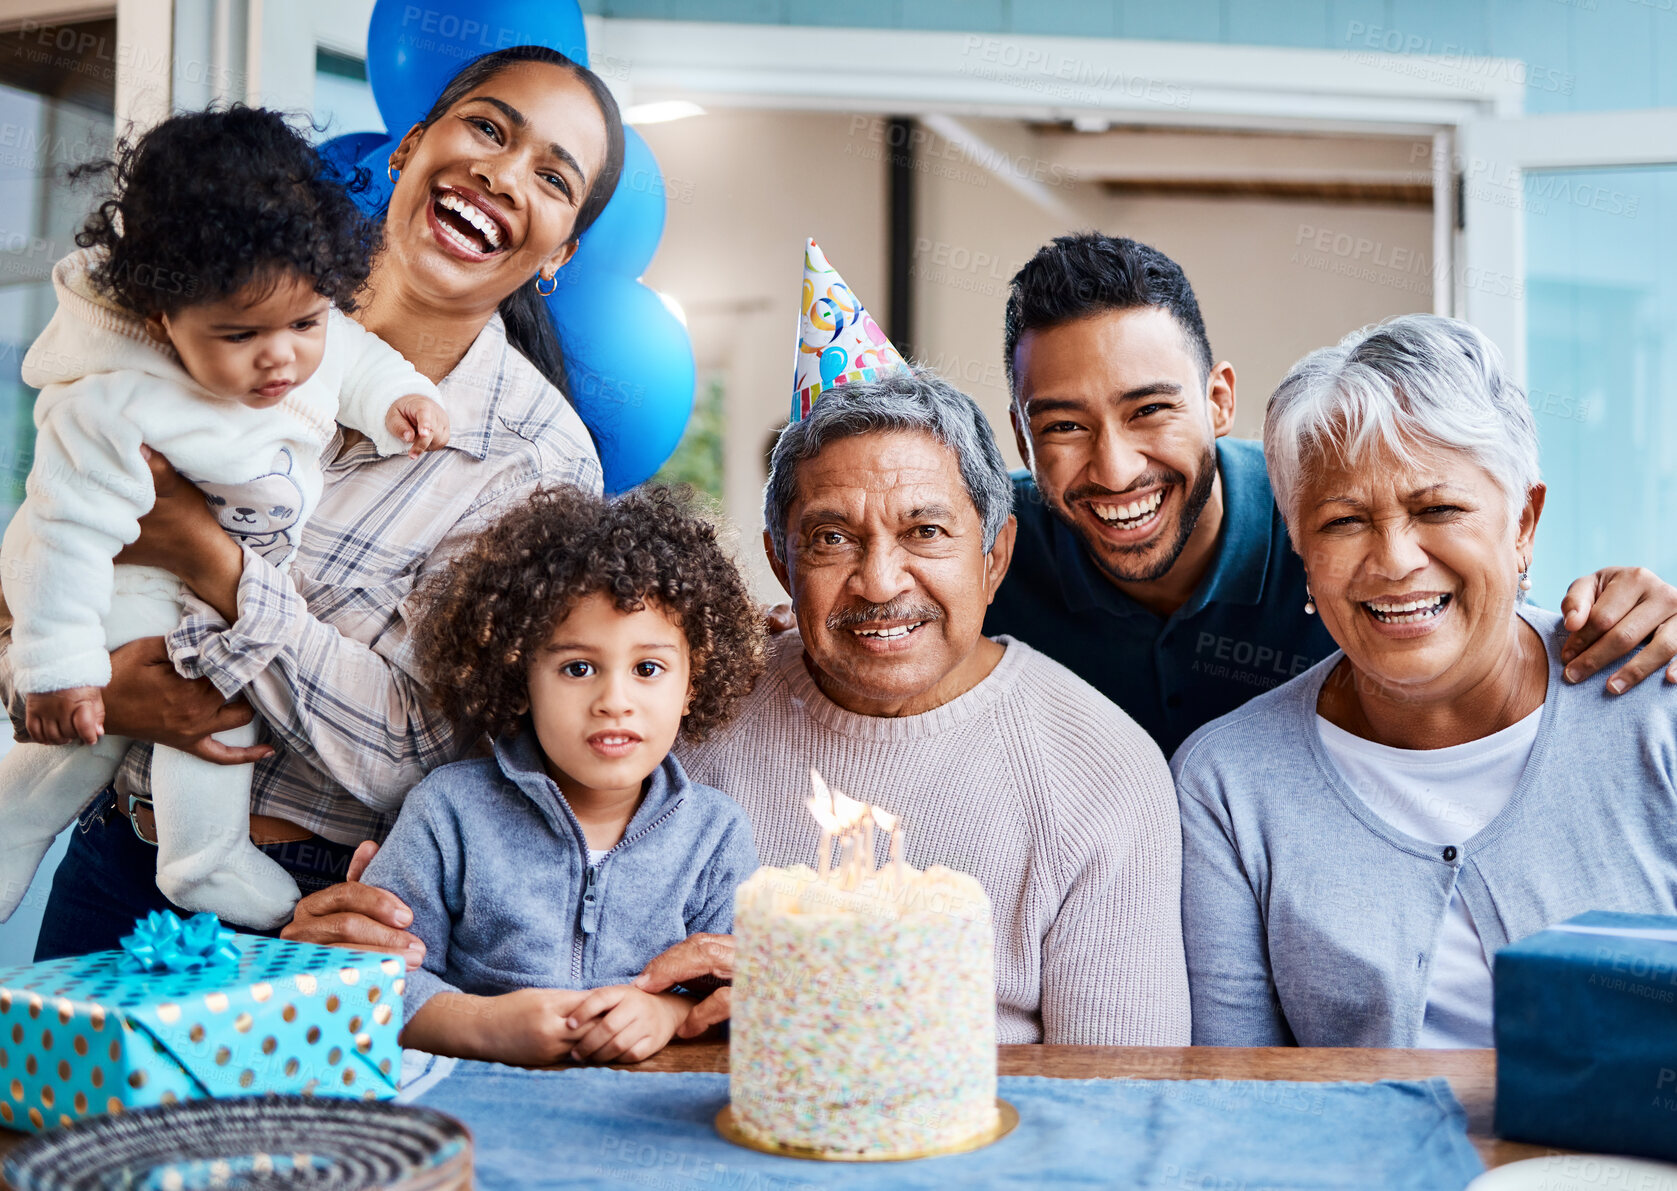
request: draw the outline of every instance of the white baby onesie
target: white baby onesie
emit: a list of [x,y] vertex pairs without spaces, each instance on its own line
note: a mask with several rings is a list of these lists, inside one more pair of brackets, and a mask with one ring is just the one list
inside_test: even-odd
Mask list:
[[[181,588],[176,577],[159,569],[113,565],[115,553],[134,540],[156,497],[142,443],[160,453],[202,491],[226,531],[277,566],[287,566],[322,487],[320,456],[339,422],[361,432],[386,456],[408,449],[383,423],[391,403],[409,393],[437,398],[437,389],[390,346],[333,308],[329,315],[323,359],[316,372],[275,406],[259,410],[209,394],[187,374],[172,349],[150,337],[143,322],[98,294],[88,276],[98,257],[89,249],[64,258],[53,270],[59,310],[23,360],[22,379],[42,390],[35,406],[36,447],[23,504],[7,529],[0,550],[0,583],[14,622],[10,659],[18,692],[32,693],[109,684],[109,650],[137,637],[167,633],[179,621]],[[288,919],[298,891],[288,873],[249,843],[250,766],[219,766],[159,745],[153,752],[152,784],[159,839],[158,885],[172,901],[190,910],[208,909],[244,926],[270,927]],[[0,922],[10,916],[52,839],[113,776],[129,741],[108,735],[95,746],[18,745],[0,764]],[[217,736],[230,744],[255,741],[253,725]]]

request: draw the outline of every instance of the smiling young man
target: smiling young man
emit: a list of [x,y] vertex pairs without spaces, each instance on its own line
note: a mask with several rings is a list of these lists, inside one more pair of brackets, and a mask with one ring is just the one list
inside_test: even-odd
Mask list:
[[[1015,511],[1019,525],[1013,563],[986,617],[985,633],[1016,635],[1059,661],[1124,708],[1170,754],[1196,728],[1307,669],[1336,648],[1317,618],[1308,612],[1305,576],[1275,505],[1259,444],[1227,437],[1235,419],[1235,372],[1229,362],[1215,362],[1194,292],[1178,264],[1153,248],[1123,238],[1089,233],[1059,237],[1037,253],[1013,279],[1004,324],[1015,437],[1030,474],[1015,478]],[[1569,679],[1582,679],[1651,636],[1650,643],[1611,680],[1630,686],[1677,657],[1677,591],[1644,569],[1612,568],[1574,582],[1566,597]]]

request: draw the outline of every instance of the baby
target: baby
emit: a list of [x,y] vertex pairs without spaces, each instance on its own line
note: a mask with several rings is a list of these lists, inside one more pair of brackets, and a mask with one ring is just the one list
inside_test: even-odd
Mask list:
[[[0,570],[14,626],[10,660],[30,739],[0,760],[0,922],[11,915],[54,836],[111,780],[130,741],[105,734],[101,689],[110,679],[109,650],[135,638],[168,633],[181,617],[181,585],[165,570],[112,564],[156,499],[143,446],[158,452],[204,493],[222,528],[275,567],[287,567],[322,487],[321,454],[341,423],[369,437],[383,455],[438,450],[448,442],[448,420],[433,386],[396,351],[343,315],[368,276],[376,234],[306,141],[275,112],[238,107],[169,118],[93,170],[114,173],[114,188],[76,237],[83,249],[54,267],[58,312],[24,359],[22,379],[42,390],[35,404],[36,446],[24,502],[5,533]],[[299,892],[290,875],[249,841],[250,766],[222,767],[159,745],[151,761],[160,890],[182,910],[211,910],[238,924],[267,929],[286,921]],[[217,735],[228,745],[254,743],[254,724]]]
[[415,635],[421,663],[440,706],[469,731],[493,737],[493,757],[444,765],[415,786],[363,880],[393,891],[409,906],[427,957],[405,986],[403,1045],[441,1054],[541,1066],[569,1057],[592,1061],[641,1061],[663,1048],[686,1017],[690,1003],[677,994],[648,994],[628,985],[653,957],[695,932],[730,932],[736,885],[758,865],[747,817],[728,795],[690,781],[670,751],[679,736],[696,740],[726,721],[763,668],[762,617],[708,524],[683,509],[667,490],[651,489],[608,501],[567,489],[542,491],[491,527],[430,598]]

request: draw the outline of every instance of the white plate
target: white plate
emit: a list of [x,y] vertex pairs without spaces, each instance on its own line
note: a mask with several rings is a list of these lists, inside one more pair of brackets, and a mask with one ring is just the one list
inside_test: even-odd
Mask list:
[[1546,1156],[1514,1162],[1488,1171],[1470,1183],[1467,1191],[1677,1191],[1677,1166],[1640,1159],[1608,1155],[1570,1154]]

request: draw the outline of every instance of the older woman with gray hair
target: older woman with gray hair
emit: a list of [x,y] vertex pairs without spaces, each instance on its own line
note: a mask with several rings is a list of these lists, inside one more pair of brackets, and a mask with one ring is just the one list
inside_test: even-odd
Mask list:
[[1271,397],[1263,431],[1268,471],[1294,547],[1306,566],[1311,604],[1342,650],[1300,676],[1197,731],[1174,756],[1184,840],[1183,916],[1196,1043],[1224,1045],[1491,1046],[1491,962],[1498,948],[1586,909],[1677,913],[1677,718],[1668,693],[1652,684],[1609,699],[1601,674],[1576,686],[1562,681],[1560,617],[1522,602],[1543,496],[1534,418],[1492,343],[1465,322],[1412,314],[1355,333],[1299,362]]

